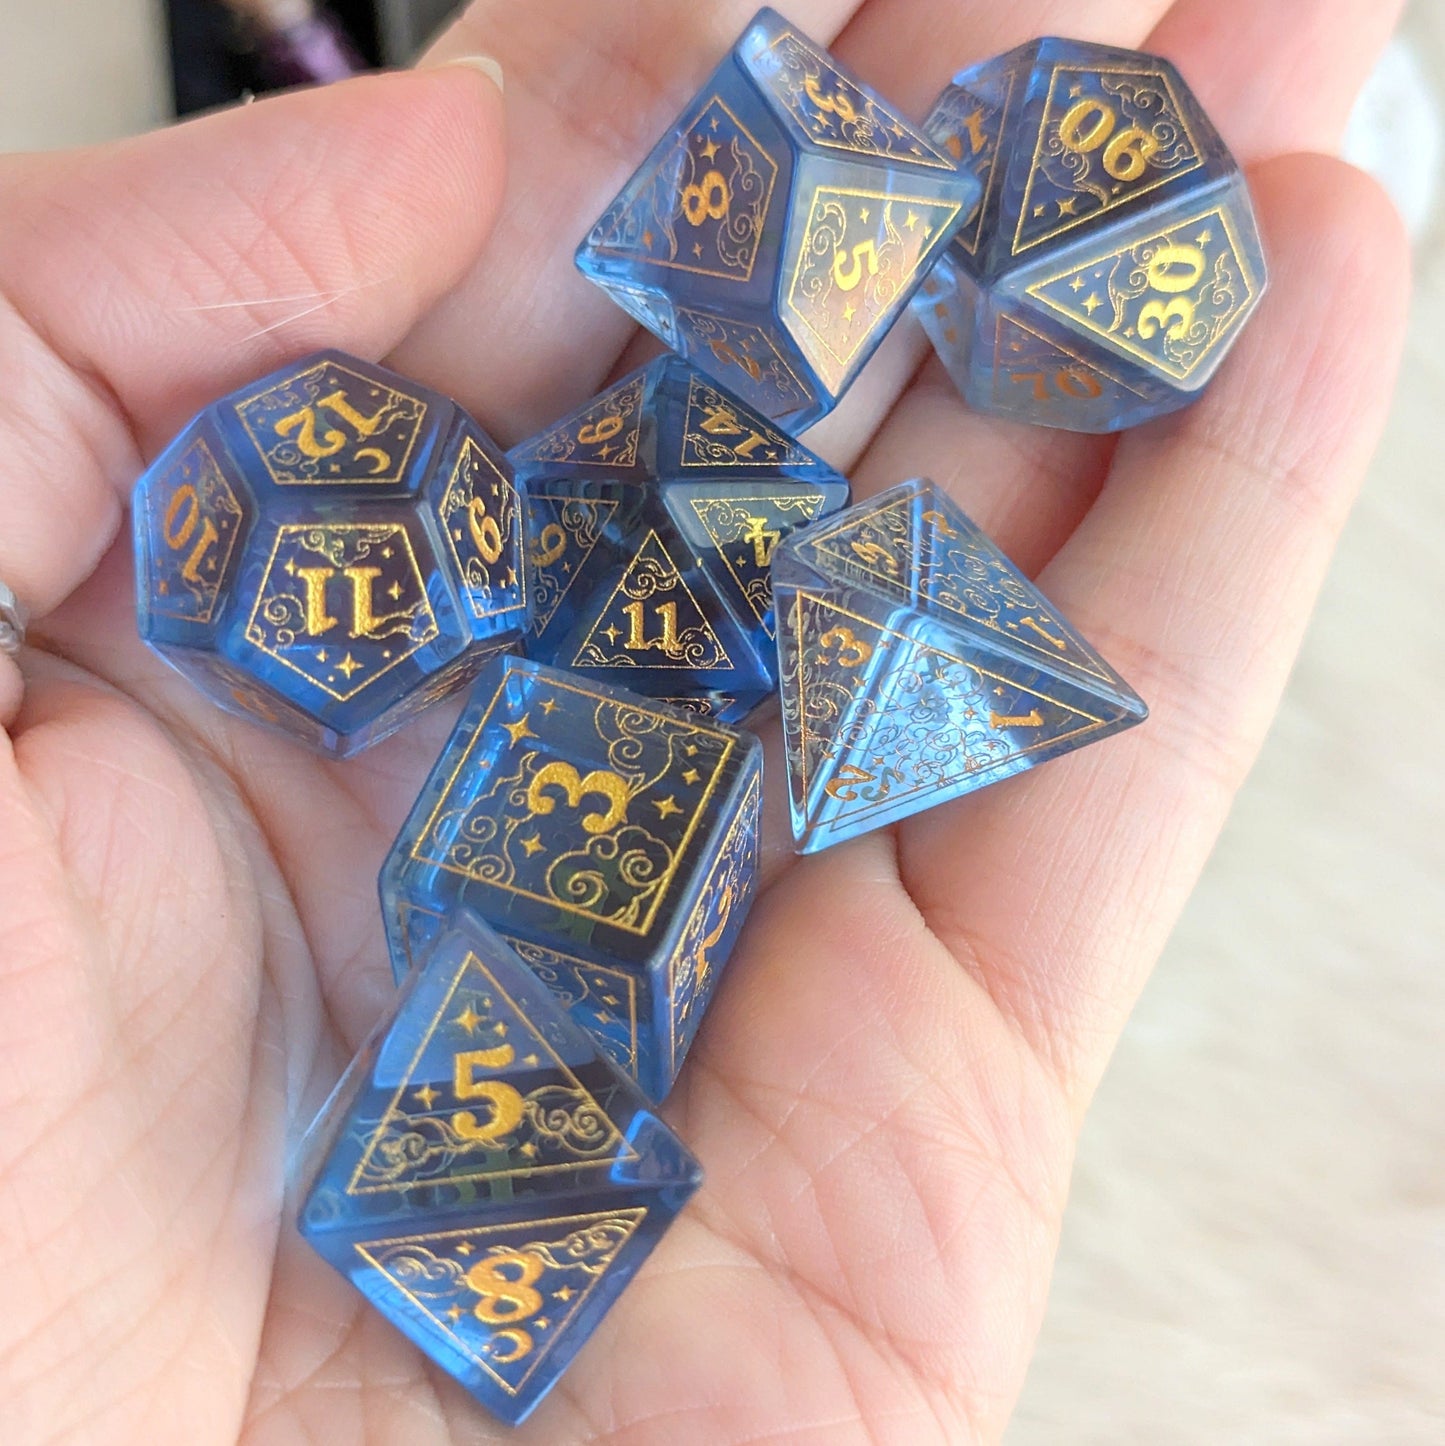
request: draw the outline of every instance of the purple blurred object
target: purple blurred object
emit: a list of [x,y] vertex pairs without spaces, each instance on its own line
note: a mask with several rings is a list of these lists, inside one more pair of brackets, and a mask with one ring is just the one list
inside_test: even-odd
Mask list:
[[339,21],[327,13],[321,12],[309,19],[265,34],[260,38],[259,55],[268,79],[279,86],[325,83],[345,79],[367,68]]

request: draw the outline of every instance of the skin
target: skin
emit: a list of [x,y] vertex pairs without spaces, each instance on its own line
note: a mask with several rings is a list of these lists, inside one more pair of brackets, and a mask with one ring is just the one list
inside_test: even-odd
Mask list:
[[1043,31],[1152,47],[1176,59],[1252,174],[1274,286],[1216,382],[1196,408],[1113,441],[1030,430],[970,415],[906,328],[814,440],[855,477],[859,496],[919,473],[943,482],[1152,703],[1148,725],[1031,774],[800,862],[771,816],[767,883],[668,1114],[707,1166],[708,1184],[531,1424],[506,1434],[377,1317],[293,1235],[283,1194],[287,1150],[390,991],[372,880],[451,719],[448,709],[342,767],[219,714],[144,650],[134,635],[124,505],[135,476],[193,410],[260,373],[324,343],[393,363],[461,397],[508,445],[591,393],[637,345],[628,319],[571,272],[571,247],[748,17],[752,2],[481,0],[440,47],[501,58],[507,100],[479,70],[451,65],[290,96],[98,151],[0,159],[0,574],[37,612],[28,649],[0,668],[0,1431],[6,1442],[349,1443],[967,1443],[999,1440],[1020,1386],[1042,1312],[1079,1123],[1132,1003],[1186,899],[1272,717],[1329,556],[1383,424],[1408,305],[1408,255],[1396,218],[1372,182],[1326,156],[1398,8],[1384,0],[1301,6],[1246,0],[792,1],[791,17],[917,114],[954,69]]

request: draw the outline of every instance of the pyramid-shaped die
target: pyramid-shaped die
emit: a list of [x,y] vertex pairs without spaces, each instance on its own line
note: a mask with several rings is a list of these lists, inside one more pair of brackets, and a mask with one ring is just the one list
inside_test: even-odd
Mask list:
[[528,660],[501,657],[484,672],[382,868],[380,884],[383,917],[398,979],[414,966],[457,908],[469,907],[500,932],[611,1057],[655,1100],[667,1094],[697,1031],[755,895],[758,865],[762,749],[758,739],[694,714]]
[[1218,367],[1266,287],[1265,264],[1245,178],[1175,67],[1155,55],[1046,37],[961,73],[939,98],[925,126],[932,140],[984,182],[984,201],[913,301],[916,312],[965,398],[978,410],[1086,433],[1118,430],[1177,409],[1194,400]]
[[1139,697],[942,491],[924,480],[901,485],[786,540],[774,562],[783,711],[793,824],[800,852],[812,852],[996,782],[1142,721],[1148,712]]
[[669,345],[760,410],[799,431],[832,410],[978,199],[979,182],[870,89],[774,11],[763,9],[591,231],[576,255],[580,269]]
[[381,739],[441,697],[464,686],[490,656],[521,641],[527,622],[520,502],[506,460],[479,426],[455,403],[383,368],[334,351],[303,359],[213,403],[196,417],[138,481],[133,509],[139,627],[145,641],[222,707],[286,731],[321,751],[344,757]]
[[303,1147],[299,1228],[310,1244],[398,1328],[502,1419],[513,1424],[527,1415],[558,1379],[701,1181],[696,1161],[513,952],[482,923],[463,911],[401,991],[391,1011],[345,1074]]
[[846,505],[850,493],[845,478],[761,415],[679,357],[668,356],[629,376],[509,454],[526,501],[534,614],[528,656],[613,684],[710,713],[726,722],[738,722],[777,687],[770,557],[781,537]]

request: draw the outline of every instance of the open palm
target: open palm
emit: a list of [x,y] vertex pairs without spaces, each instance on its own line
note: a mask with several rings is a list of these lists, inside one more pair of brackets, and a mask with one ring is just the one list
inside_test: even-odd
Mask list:
[[[752,1],[478,0],[442,48],[501,57],[508,101],[476,70],[450,66],[287,97],[102,151],[0,162],[0,574],[41,616],[18,668],[0,662],[0,994],[0,1438],[7,1442],[473,1443],[505,1436],[298,1242],[283,1197],[287,1149],[390,993],[374,876],[450,721],[435,715],[358,760],[335,766],[217,713],[136,641],[123,504],[139,468],[193,410],[247,379],[322,344],[383,358],[463,400],[508,445],[594,391],[638,343],[629,322],[571,272],[571,247],[748,17]],[[1275,287],[1202,404],[1115,442],[1027,430],[970,415],[906,326],[812,441],[854,476],[859,497],[913,474],[943,482],[1154,705],[1149,726],[1030,775],[807,860],[792,860],[773,812],[764,891],[667,1114],[708,1168],[708,1183],[553,1396],[512,1440],[555,1443],[962,1442],[997,1440],[1018,1390],[1042,1309],[1077,1127],[1128,1009],[1183,903],[1272,714],[1309,608],[1387,406],[1407,294],[1404,242],[1374,186],[1336,161],[1301,153],[1333,145],[1358,83],[1395,18],[1392,0],[1297,6],[1245,0],[793,0],[790,16],[917,114],[952,70],[1044,31],[1158,48],[1177,61],[1252,171]]]

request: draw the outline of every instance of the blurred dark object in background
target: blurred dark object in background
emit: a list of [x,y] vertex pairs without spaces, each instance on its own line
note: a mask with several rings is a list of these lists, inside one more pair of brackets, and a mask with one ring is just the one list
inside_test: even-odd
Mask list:
[[405,64],[464,0],[328,0],[324,5],[305,0],[167,0],[175,108],[178,116],[235,102],[245,95],[293,85],[340,78],[361,68]]

